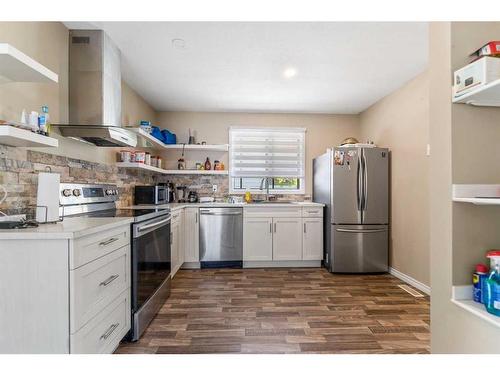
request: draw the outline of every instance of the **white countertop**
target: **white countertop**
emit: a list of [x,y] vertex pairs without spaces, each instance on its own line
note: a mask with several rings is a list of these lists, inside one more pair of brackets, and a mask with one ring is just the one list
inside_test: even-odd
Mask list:
[[268,208],[277,207],[323,207],[324,204],[307,201],[302,202],[291,202],[275,203],[228,203],[222,202],[200,203],[172,203],[156,205],[135,205],[124,208],[140,209],[149,208],[156,208],[163,209],[168,208],[172,211],[182,209],[188,207],[264,207]]
[[61,222],[50,224],[40,224],[37,228],[15,229],[0,229],[0,240],[25,239],[72,239],[107,230],[124,225],[129,224],[133,221],[133,218],[126,218],[122,217],[118,218],[86,217],[67,217]]

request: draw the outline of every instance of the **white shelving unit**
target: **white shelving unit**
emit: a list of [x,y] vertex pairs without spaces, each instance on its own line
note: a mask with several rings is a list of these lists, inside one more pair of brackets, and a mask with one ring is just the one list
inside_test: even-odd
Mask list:
[[492,82],[488,84],[478,88],[459,97],[453,99],[453,103],[460,103],[469,104],[477,106],[500,106],[500,79]]
[[146,170],[164,174],[177,175],[228,175],[228,170],[219,171],[221,170],[170,170],[159,168],[144,164],[140,163],[122,162],[118,162],[116,165],[123,168],[130,168]]
[[9,44],[5,43],[0,43],[0,83],[11,82],[53,82],[58,83],[58,75],[46,67]]
[[184,148],[185,151],[212,151],[227,152],[229,148],[229,144],[208,145],[184,144],[165,144],[140,128],[129,128],[127,129],[136,132],[140,139],[139,144],[140,147],[151,147],[160,150],[181,150]]
[[4,125],[0,125],[0,144],[16,147],[58,147],[58,140],[54,138],[37,134],[33,132],[23,129],[17,128],[12,126]]
[[471,299],[472,293],[472,285],[466,285],[464,286],[453,286],[452,293],[452,297],[451,301],[456,305],[471,313],[484,320],[496,326],[496,327],[500,327],[500,318],[494,315],[489,313],[486,309],[484,305],[476,302]]
[[500,185],[492,184],[454,184],[453,187],[453,201],[456,202],[471,203],[477,205],[500,205]]

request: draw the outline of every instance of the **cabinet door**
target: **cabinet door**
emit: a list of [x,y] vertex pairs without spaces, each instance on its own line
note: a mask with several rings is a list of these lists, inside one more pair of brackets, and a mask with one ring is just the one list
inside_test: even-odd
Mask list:
[[273,243],[272,222],[272,218],[244,218],[243,243],[243,261],[269,261],[273,259],[273,253],[272,249]]
[[190,207],[185,209],[184,223],[185,241],[185,262],[199,262],[199,208]]
[[182,266],[185,260],[185,247],[186,243],[185,238],[185,218],[184,220],[185,215],[184,213],[185,209],[181,210],[179,214],[180,214],[178,232],[178,240],[179,244],[178,247],[178,251],[179,267],[183,267]]
[[172,221],[171,230],[171,267],[172,277],[174,276],[178,269],[179,265],[179,225],[178,221]]
[[303,221],[303,260],[323,260],[323,218],[304,218]]
[[302,218],[273,218],[273,260],[302,260]]

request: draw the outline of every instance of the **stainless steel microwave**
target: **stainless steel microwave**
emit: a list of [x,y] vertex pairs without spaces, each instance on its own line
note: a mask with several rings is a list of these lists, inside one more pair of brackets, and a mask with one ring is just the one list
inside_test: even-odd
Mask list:
[[156,186],[135,186],[134,201],[136,205],[149,204],[156,204],[154,205],[169,203],[168,190],[167,186],[154,185]]

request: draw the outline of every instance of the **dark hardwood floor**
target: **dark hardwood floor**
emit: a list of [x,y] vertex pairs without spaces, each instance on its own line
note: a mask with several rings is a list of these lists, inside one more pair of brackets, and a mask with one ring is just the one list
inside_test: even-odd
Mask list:
[[203,353],[428,353],[430,344],[429,321],[429,297],[416,298],[396,286],[404,282],[389,275],[333,275],[322,269],[275,269],[262,269],[180,270],[173,279],[171,296],[138,342],[121,344],[115,353],[156,353],[160,354]]

